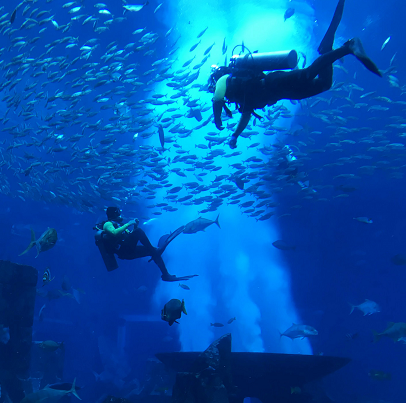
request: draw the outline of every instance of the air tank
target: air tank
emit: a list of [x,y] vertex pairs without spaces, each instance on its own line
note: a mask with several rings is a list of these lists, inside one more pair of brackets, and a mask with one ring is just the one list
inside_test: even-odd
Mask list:
[[298,61],[297,53],[294,49],[289,51],[284,51],[260,53],[253,53],[242,55],[235,55],[231,57],[230,67],[245,69],[249,69],[261,71],[286,70],[296,68]]

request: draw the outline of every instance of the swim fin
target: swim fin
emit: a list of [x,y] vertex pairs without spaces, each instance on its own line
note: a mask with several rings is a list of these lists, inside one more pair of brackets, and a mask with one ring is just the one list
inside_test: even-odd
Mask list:
[[194,277],[198,276],[197,274],[184,276],[177,277],[176,275],[172,275],[168,274],[169,275],[162,275],[161,278],[164,281],[169,282],[182,281],[186,281]]
[[[155,253],[156,253],[160,256],[164,252],[166,248],[176,237],[182,233],[185,228],[185,226],[183,225],[177,229],[173,232],[169,234],[162,235],[158,242],[158,246]],[[147,262],[150,262],[154,259],[151,256],[151,259]]]
[[382,78],[382,73],[380,72],[378,68],[375,64],[367,55],[363,47],[362,43],[360,39],[356,37],[349,41],[348,40],[348,45],[351,52],[368,70],[377,75]]

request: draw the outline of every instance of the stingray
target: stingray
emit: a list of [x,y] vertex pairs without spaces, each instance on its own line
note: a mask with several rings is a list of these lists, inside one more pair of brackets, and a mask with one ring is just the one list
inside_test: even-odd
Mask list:
[[190,109],[187,115],[185,116],[188,118],[197,118],[195,119],[199,122],[202,121],[202,116],[200,110],[191,108]]

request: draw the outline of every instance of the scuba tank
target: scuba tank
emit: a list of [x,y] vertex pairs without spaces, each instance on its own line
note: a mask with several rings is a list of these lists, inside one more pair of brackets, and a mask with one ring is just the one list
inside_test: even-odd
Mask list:
[[104,233],[103,230],[97,230],[96,234],[95,235],[95,243],[99,250],[107,270],[112,271],[118,268],[119,267],[117,263],[116,259],[114,255],[107,252],[104,245],[103,238]]
[[297,52],[294,50],[289,51],[284,51],[260,53],[250,53],[242,55],[233,55],[231,59],[229,67],[244,69],[250,69],[258,71],[264,71],[283,70],[292,69],[297,66],[298,60]]

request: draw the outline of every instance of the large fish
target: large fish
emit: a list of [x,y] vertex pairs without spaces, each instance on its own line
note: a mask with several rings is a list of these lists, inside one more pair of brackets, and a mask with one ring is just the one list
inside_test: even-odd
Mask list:
[[36,392],[26,395],[24,399],[21,400],[21,403],[55,403],[59,401],[63,397],[71,393],[80,400],[81,399],[76,392],[75,382],[76,384],[76,377],[73,383],[71,389],[67,390],[61,390],[52,388],[48,386]]
[[350,314],[354,311],[355,308],[359,309],[362,313],[363,311],[364,316],[368,315],[372,315],[374,313],[379,313],[380,309],[379,305],[375,302],[367,299],[364,299],[366,300],[362,303],[358,305],[354,305],[350,304],[351,305],[351,309]]
[[391,322],[388,325],[388,326],[384,332],[380,333],[373,331],[374,335],[374,340],[375,342],[380,341],[381,337],[385,336],[392,339],[395,342],[399,341],[403,341],[406,336],[406,323],[400,322],[397,323]]
[[292,340],[296,338],[302,338],[302,339],[306,337],[318,335],[318,331],[314,328],[310,326],[306,325],[298,325],[293,323],[292,326],[282,333],[280,333],[280,337],[285,336],[291,338]]
[[187,234],[191,234],[196,233],[200,231],[204,231],[207,227],[213,224],[216,224],[221,230],[218,219],[219,219],[219,215],[218,215],[215,221],[210,220],[200,217],[197,219],[192,221],[187,224],[186,225],[183,231],[183,233]]
[[183,312],[186,316],[187,314],[184,301],[184,300],[181,301],[177,299],[171,299],[170,301],[165,304],[163,309],[161,311],[161,319],[169,323],[170,326],[172,326],[174,322],[179,323],[175,320],[181,318],[181,313]]
[[23,255],[29,251],[32,247],[36,246],[37,250],[37,258],[40,253],[48,250],[55,246],[57,239],[57,234],[56,230],[52,228],[48,228],[40,237],[37,241],[35,238],[35,233],[31,228],[31,241],[26,250],[19,255],[19,256]]

